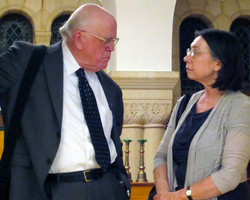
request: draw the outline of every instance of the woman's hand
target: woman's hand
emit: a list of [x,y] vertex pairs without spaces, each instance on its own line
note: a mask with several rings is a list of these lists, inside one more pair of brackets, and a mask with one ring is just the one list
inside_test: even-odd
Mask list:
[[177,192],[172,192],[164,191],[162,192],[161,192],[157,194],[153,197],[153,200],[180,200],[182,199]]

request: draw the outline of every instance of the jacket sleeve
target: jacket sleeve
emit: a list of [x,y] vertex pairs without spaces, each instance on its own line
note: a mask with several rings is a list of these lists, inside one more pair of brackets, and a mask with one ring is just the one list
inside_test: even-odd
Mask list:
[[19,81],[22,78],[20,78],[22,74],[23,73],[29,59],[34,49],[35,45],[31,44],[32,43],[19,42],[15,42],[7,51],[7,52],[0,55],[0,77],[1,81],[0,82],[0,94],[1,94],[6,91]]
[[8,122],[9,122],[13,107],[23,74],[30,57],[35,47],[35,45],[30,43],[22,42],[15,42],[6,52],[0,55],[0,97],[1,109],[3,117],[4,125],[6,131],[8,128]]

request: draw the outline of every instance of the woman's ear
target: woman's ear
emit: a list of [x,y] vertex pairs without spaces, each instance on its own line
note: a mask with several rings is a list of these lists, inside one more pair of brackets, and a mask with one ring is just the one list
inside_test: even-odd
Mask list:
[[218,72],[221,68],[222,64],[219,59],[218,61],[217,59],[214,69],[214,71]]
[[83,46],[83,41],[84,43],[82,36],[81,31],[75,31],[72,36],[73,40],[75,44],[78,49],[78,50],[82,50]]

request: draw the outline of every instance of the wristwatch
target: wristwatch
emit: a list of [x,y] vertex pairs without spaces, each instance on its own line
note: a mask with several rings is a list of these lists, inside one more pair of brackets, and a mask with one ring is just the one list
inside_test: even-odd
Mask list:
[[188,186],[186,191],[186,195],[189,200],[193,200],[191,196],[192,192],[190,189],[190,186]]

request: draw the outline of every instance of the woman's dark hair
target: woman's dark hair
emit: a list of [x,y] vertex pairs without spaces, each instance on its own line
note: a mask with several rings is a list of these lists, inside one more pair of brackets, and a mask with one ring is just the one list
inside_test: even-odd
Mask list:
[[241,51],[241,47],[238,39],[233,33],[225,31],[214,29],[206,29],[195,32],[195,36],[201,36],[207,43],[210,49],[210,52],[213,58],[220,60],[221,64],[221,68],[218,72],[218,76],[215,82],[212,86],[213,88],[217,88],[221,91],[227,90],[231,90],[236,91],[241,89],[242,85],[243,74],[244,74],[242,55]]

